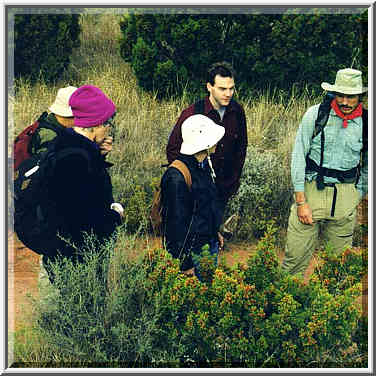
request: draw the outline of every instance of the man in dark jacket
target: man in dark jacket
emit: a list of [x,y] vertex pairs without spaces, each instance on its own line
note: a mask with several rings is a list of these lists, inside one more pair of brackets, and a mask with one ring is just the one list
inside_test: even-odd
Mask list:
[[[245,113],[241,105],[232,99],[235,89],[234,72],[230,64],[224,62],[212,64],[207,73],[207,82],[206,86],[209,94],[203,101],[203,109],[202,113],[224,128],[225,130],[225,136],[220,140],[212,157],[213,165],[217,177],[216,183],[221,201],[221,222],[223,219],[223,214],[227,203],[230,197],[236,194],[240,184],[240,178],[245,160],[248,141],[247,140],[247,129]],[[168,162],[170,163],[177,158],[182,142],[181,125],[187,118],[195,113],[195,105],[192,105],[182,112],[177,122],[170,135],[166,149]]]
[[171,167],[163,174],[161,185],[163,210],[162,214],[164,233],[166,241],[166,249],[176,258],[182,261],[181,270],[187,270],[195,266],[196,275],[200,278],[199,271],[199,264],[192,258],[192,254],[200,255],[203,246],[208,244],[210,253],[217,255],[219,245],[218,234],[220,223],[220,205],[215,182],[215,173],[211,165],[210,154],[214,152],[217,143],[224,135],[225,129],[215,123],[209,118],[198,113],[186,119],[182,125],[182,132],[183,142],[177,159],[183,162],[187,167],[191,175],[192,181],[191,190],[187,185],[183,175],[178,169]]
[[57,138],[56,152],[72,149],[76,152],[69,152],[66,157],[58,157],[48,188],[51,200],[56,203],[56,211],[62,220],[59,230],[60,243],[56,255],[43,255],[43,263],[52,282],[54,277],[49,265],[49,261],[54,261],[59,254],[80,263],[84,260],[82,253],[86,234],[95,235],[100,244],[114,235],[117,226],[121,224],[123,215],[123,209],[120,204],[114,203],[111,180],[107,170],[112,164],[105,161],[101,147],[107,136],[111,124],[111,119],[115,113],[115,104],[99,89],[90,85],[79,87],[72,95],[69,101],[74,117],[74,126],[70,129],[66,129],[62,135]]

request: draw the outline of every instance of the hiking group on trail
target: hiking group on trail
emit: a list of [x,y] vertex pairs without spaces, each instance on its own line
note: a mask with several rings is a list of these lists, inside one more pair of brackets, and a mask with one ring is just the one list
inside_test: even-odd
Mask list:
[[[113,164],[106,160],[115,142],[109,133],[115,128],[116,106],[100,88],[90,85],[85,85],[78,88],[71,86],[59,89],[55,101],[45,113],[15,139],[13,156],[14,180],[14,228],[19,238],[28,247],[41,255],[50,280],[54,282],[52,263],[59,257],[66,257],[77,263],[85,262],[82,252],[87,234],[95,235],[99,247],[109,239],[116,239],[117,230],[126,215],[121,203],[115,202],[109,169]],[[156,214],[160,216],[161,234],[165,248],[175,258],[179,259],[182,272],[194,268],[194,274],[201,280],[199,256],[205,248],[217,259],[224,242],[224,215],[229,199],[235,195],[239,188],[248,145],[246,116],[243,107],[233,99],[235,88],[235,72],[228,62],[219,62],[208,68],[206,87],[209,95],[183,110],[165,143],[168,166],[161,179]],[[294,201],[290,213],[283,269],[292,274],[304,273],[315,248],[321,223],[328,239],[338,253],[351,244],[356,218],[356,207],[368,191],[367,111],[362,104],[362,95],[368,90],[362,86],[361,71],[348,68],[337,71],[335,84],[322,83],[322,87],[328,94],[325,101],[308,109],[299,126],[291,159],[291,176],[294,189]]]

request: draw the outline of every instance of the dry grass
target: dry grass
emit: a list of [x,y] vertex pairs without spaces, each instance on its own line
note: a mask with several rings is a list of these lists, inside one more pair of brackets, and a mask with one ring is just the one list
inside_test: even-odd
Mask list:
[[[115,195],[123,196],[123,192],[128,191],[130,186],[135,180],[145,184],[153,178],[162,174],[161,164],[166,163],[165,148],[169,134],[181,111],[189,104],[184,96],[176,100],[158,102],[155,95],[143,92],[138,88],[137,81],[128,64],[121,58],[118,47],[120,32],[119,21],[123,15],[110,11],[101,14],[94,10],[87,14],[83,15],[80,22],[82,27],[81,46],[74,51],[70,65],[60,81],[54,85],[40,82],[32,86],[26,82],[18,81],[17,86],[17,93],[9,102],[11,117],[9,127],[12,144],[14,135],[19,133],[27,124],[31,124],[53,102],[58,88],[69,85],[80,86],[86,84],[91,84],[99,87],[115,102],[117,109],[117,127],[115,144],[110,158],[115,164],[112,173],[114,181]],[[262,149],[275,150],[285,162],[288,170],[289,157],[298,125],[303,112],[316,101],[308,96],[300,98],[291,97],[287,99],[281,93],[276,92],[238,98],[244,106],[247,118],[249,143]]]

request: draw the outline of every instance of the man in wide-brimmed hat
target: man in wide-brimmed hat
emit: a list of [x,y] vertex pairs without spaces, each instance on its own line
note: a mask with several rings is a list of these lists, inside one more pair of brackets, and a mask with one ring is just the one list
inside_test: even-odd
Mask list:
[[[362,96],[367,90],[362,83],[362,73],[358,70],[347,68],[338,71],[334,85],[324,82],[322,88],[334,95],[328,105],[326,116],[323,117],[323,106],[317,105],[310,107],[303,117],[299,127],[292,155],[291,172],[295,201],[292,206],[289,219],[285,257],[282,266],[286,270],[292,274],[304,273],[308,265],[318,239],[319,224],[322,223],[326,238],[336,252],[342,252],[345,247],[351,246],[356,217],[356,208],[360,201],[367,193],[368,162],[367,141],[367,111],[362,104]],[[320,117],[325,119],[320,129]]]

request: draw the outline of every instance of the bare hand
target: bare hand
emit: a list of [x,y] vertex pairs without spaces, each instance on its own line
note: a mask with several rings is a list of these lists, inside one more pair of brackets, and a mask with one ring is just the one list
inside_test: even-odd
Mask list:
[[300,222],[304,224],[313,225],[312,211],[308,203],[306,203],[300,206],[297,206],[297,214]]
[[110,136],[106,136],[103,141],[100,145],[100,151],[102,155],[106,155],[112,150],[113,138]]

